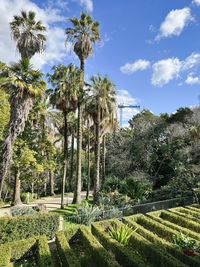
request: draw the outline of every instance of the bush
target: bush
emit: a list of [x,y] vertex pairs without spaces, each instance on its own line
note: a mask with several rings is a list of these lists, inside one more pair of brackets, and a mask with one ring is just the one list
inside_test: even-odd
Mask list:
[[38,253],[38,262],[40,267],[44,267],[48,266],[49,267],[53,267],[52,258],[51,260],[51,255],[48,244],[46,236],[40,236],[37,241]]
[[150,194],[151,185],[147,184],[144,184],[136,180],[132,177],[129,177],[124,180],[119,191],[121,193],[125,194],[131,198],[132,199],[141,199],[145,197],[148,197],[149,192]]
[[89,225],[97,219],[101,214],[102,213],[100,208],[96,207],[94,207],[88,204],[88,202],[84,202],[81,206],[77,207],[77,209],[75,211],[75,216],[79,217],[80,219],[80,223],[82,224]]
[[[27,199],[28,201],[27,197],[27,193],[21,193],[20,196],[22,202],[26,204],[27,204]],[[38,194],[34,193],[34,197],[33,198],[31,193],[29,193],[29,202],[32,202],[36,200],[37,199],[37,195]]]
[[[110,236],[117,240],[120,244],[127,245],[128,245],[128,242],[133,232],[132,229],[131,229],[127,226],[123,226],[117,227],[119,226],[114,226],[110,228],[109,231]],[[137,229],[136,227],[135,232]]]
[[115,176],[110,176],[112,177],[107,177],[105,178],[105,182],[102,189],[107,192],[113,192],[120,189],[122,180],[119,178]]
[[8,217],[4,217],[0,218],[0,244],[16,240],[26,239],[33,236],[44,235],[46,235],[48,239],[50,239],[54,238],[55,234],[58,230],[59,226],[59,215],[55,214],[48,213],[44,214],[39,214],[22,216]]
[[1,246],[0,249],[0,266],[3,267],[10,267],[12,266],[10,262],[11,254],[11,249],[10,247],[6,247],[5,245],[5,247]]
[[15,206],[11,208],[10,211],[12,216],[28,215],[32,215],[37,213],[35,212],[37,211],[33,210],[33,208],[25,206]]

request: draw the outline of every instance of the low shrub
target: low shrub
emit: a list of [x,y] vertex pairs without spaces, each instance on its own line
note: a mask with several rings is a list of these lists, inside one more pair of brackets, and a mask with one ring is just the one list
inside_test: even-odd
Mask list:
[[89,249],[89,253],[91,253],[94,261],[99,265],[99,263],[101,263],[101,267],[118,267],[120,266],[117,262],[105,249],[97,240],[88,230],[86,227],[82,226],[80,228],[80,237],[83,243],[83,246]]
[[14,266],[10,263],[11,253],[11,249],[10,247],[2,246],[0,248],[0,266],[3,267],[9,267]]
[[37,241],[37,245],[38,251],[37,255],[38,257],[38,263],[40,267],[44,267],[48,266],[49,267],[53,267],[52,258],[51,260],[51,255],[48,244],[46,236],[40,236]]
[[46,235],[48,239],[50,239],[54,238],[55,234],[58,230],[59,226],[59,215],[51,213],[46,213],[44,214],[39,214],[22,216],[8,217],[4,217],[0,218],[0,244],[13,241],[16,240],[26,239],[30,237],[41,235]]
[[128,242],[130,238],[134,231],[138,230],[137,229],[137,228],[133,231],[132,232],[132,228],[130,228],[126,225],[127,226],[116,226],[110,227],[109,232],[110,236],[117,240],[120,244],[127,245],[128,245]]
[[58,231],[56,235],[56,239],[57,249],[60,256],[61,260],[63,264],[63,266],[77,267],[81,267],[79,261],[74,253],[70,247],[70,246],[67,240],[63,231]]
[[100,216],[102,212],[100,208],[93,206],[89,205],[88,202],[84,202],[81,206],[77,207],[77,209],[75,211],[74,215],[80,218],[80,220],[79,220],[81,224],[89,225],[93,222]]
[[32,207],[24,206],[13,206],[15,207],[11,207],[10,212],[11,212],[11,216],[16,216],[27,215],[31,215],[36,214],[36,212]]

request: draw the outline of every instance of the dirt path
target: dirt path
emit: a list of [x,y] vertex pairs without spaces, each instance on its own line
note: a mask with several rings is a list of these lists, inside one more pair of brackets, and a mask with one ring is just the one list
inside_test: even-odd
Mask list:
[[[59,208],[60,208],[61,199],[60,195],[59,197],[55,196],[56,197],[52,197],[40,199],[30,203],[31,204],[24,204],[21,206],[35,206],[39,204],[45,204],[47,208],[47,211],[53,210]],[[6,205],[6,206],[0,208],[0,217],[6,216],[10,216],[10,210],[11,206],[10,205]],[[65,198],[65,204],[71,204],[73,199],[73,193],[66,195]],[[84,192],[81,192],[81,198],[85,200],[86,194],[85,190]]]

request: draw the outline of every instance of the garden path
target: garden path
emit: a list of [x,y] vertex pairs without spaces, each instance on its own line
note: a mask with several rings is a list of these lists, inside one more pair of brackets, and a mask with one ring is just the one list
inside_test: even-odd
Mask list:
[[[61,198],[60,196],[56,196],[54,197],[50,197],[39,199],[35,201],[30,203],[31,204],[22,204],[22,206],[34,206],[39,204],[43,204],[46,205],[47,211],[49,211],[60,208]],[[7,205],[0,208],[0,217],[7,216],[11,215],[10,214],[10,210],[11,206],[9,205]],[[73,199],[73,193],[70,193],[65,196],[65,201],[66,205],[69,204],[71,204]],[[82,191],[84,192],[81,192],[81,198],[84,199],[85,199],[86,195],[86,191]],[[92,194],[92,192],[89,193]]]

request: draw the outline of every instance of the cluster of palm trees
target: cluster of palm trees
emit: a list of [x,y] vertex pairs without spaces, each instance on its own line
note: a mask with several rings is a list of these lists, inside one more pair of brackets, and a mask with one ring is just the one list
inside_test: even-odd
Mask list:
[[[42,80],[42,73],[34,69],[29,60],[37,53],[44,52],[46,38],[44,34],[46,29],[41,22],[35,20],[35,13],[22,11],[20,16],[14,16],[14,20],[10,24],[12,36],[16,42],[18,50],[21,56],[21,61],[10,67],[6,67],[0,70],[0,87],[9,93],[11,110],[10,120],[6,137],[3,145],[3,149],[0,164],[0,199],[2,192],[3,184],[8,171],[12,156],[12,151],[16,138],[23,132],[28,115],[33,106],[34,102],[38,96],[45,96],[53,107],[62,112],[64,144],[63,147],[64,154],[63,163],[63,170],[61,202],[61,208],[64,208],[64,195],[69,163],[68,142],[68,132],[70,128],[74,139],[75,127],[77,130],[76,136],[77,140],[77,164],[76,177],[74,185],[74,196],[73,203],[81,203],[81,173],[82,137],[83,121],[86,121],[86,125],[88,129],[88,167],[87,190],[87,197],[88,197],[90,186],[90,150],[91,146],[90,131],[93,130],[95,138],[94,143],[94,152],[95,156],[94,169],[94,203],[98,204],[99,200],[100,182],[99,170],[100,162],[100,144],[103,140],[103,176],[105,179],[105,135],[107,131],[111,131],[114,125],[115,105],[116,100],[115,85],[111,82],[107,76],[102,77],[98,74],[91,77],[90,83],[85,83],[84,79],[85,61],[93,52],[92,44],[100,41],[99,28],[99,23],[94,21],[90,15],[81,12],[80,19],[74,18],[69,19],[73,26],[66,29],[66,42],[73,42],[73,49],[80,61],[80,69],[73,64],[66,66],[60,64],[52,68],[52,72],[47,75],[52,88],[47,90],[45,81]],[[73,125],[69,119],[77,111],[78,114],[77,123]],[[74,149],[74,141],[72,141],[71,149]],[[72,153],[71,164],[74,159]]]

